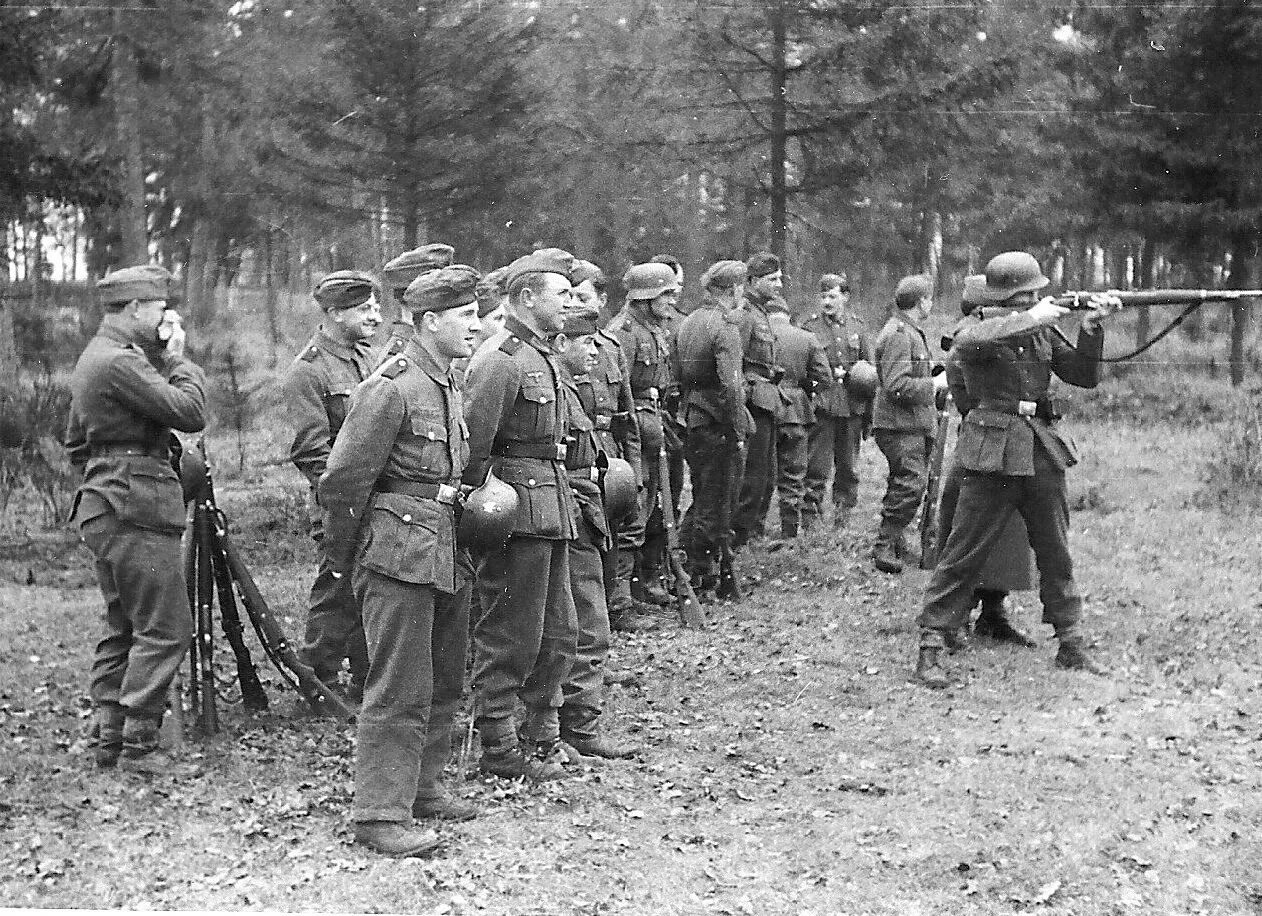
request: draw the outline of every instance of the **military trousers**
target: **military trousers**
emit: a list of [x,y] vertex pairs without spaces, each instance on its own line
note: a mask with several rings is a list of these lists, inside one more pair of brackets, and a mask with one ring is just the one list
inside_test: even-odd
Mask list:
[[830,476],[832,480],[831,498],[834,506],[851,510],[857,503],[859,479],[858,466],[864,418],[861,414],[842,418],[818,411],[815,424],[809,430],[809,453],[805,484],[804,511],[817,516],[822,514]]
[[1032,477],[965,472],[953,518],[952,528],[926,589],[925,604],[918,622],[922,628],[946,630],[963,626],[973,602],[973,591],[988,557],[1004,536],[1009,516],[1016,511],[1023,518],[1037,566],[1044,621],[1060,630],[1073,626],[1080,617],[1082,600],[1074,580],[1068,544],[1069,514],[1065,476],[1037,446]]
[[461,699],[468,642],[470,586],[466,583],[454,594],[388,577],[357,564],[353,573],[354,590],[362,609],[368,656],[368,670],[362,706],[358,715],[353,819],[358,822],[387,821],[410,823],[413,801],[439,797],[441,774],[451,756],[453,722]]
[[776,463],[778,501],[782,534],[787,537],[796,537],[804,508],[805,483],[808,461],[809,425],[794,423],[782,423],[777,425]]
[[[1004,528],[1004,533],[992,550],[978,576],[977,590],[1007,593],[1036,588],[1037,578],[1024,521],[1019,512],[1012,512]],[[940,550],[949,539],[965,473],[956,461],[952,461],[943,476],[936,525],[936,542]]]
[[585,518],[580,524],[578,538],[568,542],[570,583],[576,618],[576,649],[568,676],[563,686],[563,704],[560,715],[563,721],[581,710],[587,719],[603,710],[604,690],[604,667],[610,647],[610,625],[604,580],[605,570],[603,559],[604,535],[596,531]]
[[882,502],[881,530],[889,532],[901,531],[911,524],[924,497],[928,478],[928,461],[932,446],[932,438],[919,431],[901,431],[878,429],[872,435],[888,463],[888,476],[886,489]]
[[570,585],[569,550],[566,540],[513,535],[504,547],[485,556],[478,569],[478,585],[483,615],[474,629],[473,685],[477,723],[484,745],[501,742],[516,733],[515,715],[519,700],[524,707],[522,729],[529,740],[548,741],[559,735],[557,711],[562,703],[562,686],[568,677],[577,645],[577,618]]
[[752,537],[761,534],[775,488],[776,462],[776,422],[772,412],[750,405],[749,409],[754,421],[754,428],[746,443],[744,473],[733,517],[734,545],[741,546]]
[[106,606],[104,618],[105,634],[96,647],[91,669],[90,694],[96,706],[105,709],[120,707],[127,719],[161,720],[166,709],[168,690],[193,637],[192,617],[183,572],[179,533],[141,528],[121,520],[112,512],[89,519],[81,525],[81,537],[94,555],[97,578]]
[[743,476],[743,450],[737,448],[734,430],[730,426],[707,419],[694,420],[687,433],[686,450],[692,485],[692,500],[681,524],[681,540],[688,557],[689,571],[696,576],[713,576],[720,551],[722,537],[731,537],[730,528],[735,501]]
[[367,675],[368,663],[360,605],[348,576],[335,577],[321,538],[317,540],[318,566],[316,578],[311,588],[303,642],[299,654],[303,661],[310,665],[319,679],[327,684],[335,684],[344,658],[350,658],[352,688],[362,688]]

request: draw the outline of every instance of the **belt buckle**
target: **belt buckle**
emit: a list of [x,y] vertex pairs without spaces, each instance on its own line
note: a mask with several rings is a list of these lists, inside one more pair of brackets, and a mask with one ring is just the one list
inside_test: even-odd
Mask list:
[[1036,415],[1037,407],[1037,402],[1022,400],[1018,402],[1018,415],[1025,417],[1032,417]]
[[659,391],[657,387],[650,387],[647,392],[647,397],[656,402],[659,398]]
[[566,460],[568,452],[568,446],[564,443],[556,443],[556,456],[555,460],[560,461]]
[[599,482],[599,467],[593,466],[588,469],[589,473],[588,474],[590,481],[595,482]]
[[436,500],[442,503],[451,504],[455,503],[460,490],[456,487],[445,483],[439,485]]
[[604,415],[601,415],[596,417],[595,425],[597,430],[606,430],[611,427],[612,417]]

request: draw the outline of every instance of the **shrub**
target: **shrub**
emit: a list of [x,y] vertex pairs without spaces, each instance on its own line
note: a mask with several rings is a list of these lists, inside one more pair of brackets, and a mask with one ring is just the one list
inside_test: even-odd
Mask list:
[[0,511],[6,511],[14,498],[23,491],[38,503],[44,525],[54,526],[66,518],[79,477],[61,444],[69,412],[70,394],[68,387],[44,370],[14,391],[0,396]]
[[1228,510],[1238,507],[1256,507],[1262,503],[1262,391],[1256,388],[1231,399],[1227,417],[1219,427],[1212,441],[1213,445],[1204,466],[1202,496],[1206,501]]

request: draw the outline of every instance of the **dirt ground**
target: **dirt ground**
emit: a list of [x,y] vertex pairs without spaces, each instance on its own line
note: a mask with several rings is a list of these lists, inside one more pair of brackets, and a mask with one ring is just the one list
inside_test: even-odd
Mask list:
[[[852,533],[817,533],[790,548],[752,550],[744,571],[761,580],[746,602],[714,609],[704,631],[668,630],[617,640],[614,664],[637,672],[640,686],[610,688],[609,724],[647,747],[641,760],[593,769],[543,789],[453,776],[457,788],[483,805],[483,817],[447,832],[446,853],[430,861],[386,861],[350,845],[347,824],[353,731],[298,716],[271,676],[274,712],[253,719],[225,706],[226,733],[188,745],[206,767],[204,778],[181,784],[94,772],[79,751],[87,713],[86,674],[100,608],[81,547],[10,550],[0,591],[0,902],[7,906],[511,914],[1053,914],[1262,914],[1260,635],[1262,533],[1249,517],[1199,507],[1194,494],[1207,431],[1185,424],[1108,422],[1077,430],[1087,458],[1072,474],[1073,546],[1097,649],[1114,673],[1104,679],[1053,670],[1054,643],[1031,594],[1016,595],[1019,619],[1042,643],[1026,652],[980,643],[951,659],[958,685],[937,694],[909,684],[923,572],[891,577],[872,572],[867,557],[876,514],[879,455],[867,448],[867,479]],[[294,631],[308,574],[303,554],[279,562],[262,538],[243,544],[266,595]]]

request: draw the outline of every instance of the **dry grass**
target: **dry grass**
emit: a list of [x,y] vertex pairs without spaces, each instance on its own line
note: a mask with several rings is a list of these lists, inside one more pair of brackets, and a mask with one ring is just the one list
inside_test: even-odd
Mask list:
[[[196,747],[209,776],[184,786],[94,773],[70,752],[82,725],[84,681],[99,598],[91,588],[0,586],[0,724],[7,749],[0,762],[0,898],[10,905],[556,914],[1117,913],[1262,913],[1259,687],[1259,534],[1241,521],[1195,505],[1203,430],[1180,423],[1110,423],[1077,432],[1088,458],[1073,476],[1075,558],[1089,601],[1088,622],[1117,676],[1103,680],[1057,671],[1031,595],[1019,596],[1022,618],[1046,643],[1034,652],[979,646],[954,658],[959,685],[939,694],[909,685],[921,572],[894,579],[873,573],[866,560],[880,459],[870,450],[856,536],[815,535],[793,548],[752,554],[760,586],[749,601],[716,611],[706,631],[656,633],[617,642],[615,663],[641,671],[643,687],[611,689],[611,722],[649,746],[643,762],[607,767],[540,791],[474,780],[459,784],[486,806],[482,819],[451,831],[448,854],[430,862],[382,861],[347,844],[350,733],[283,714],[293,703],[272,690],[279,713],[251,723],[231,709],[228,735]],[[255,558],[257,577],[294,632],[307,574],[252,517],[246,553],[269,541],[268,565]],[[224,499],[243,512],[247,481],[224,480]]]

